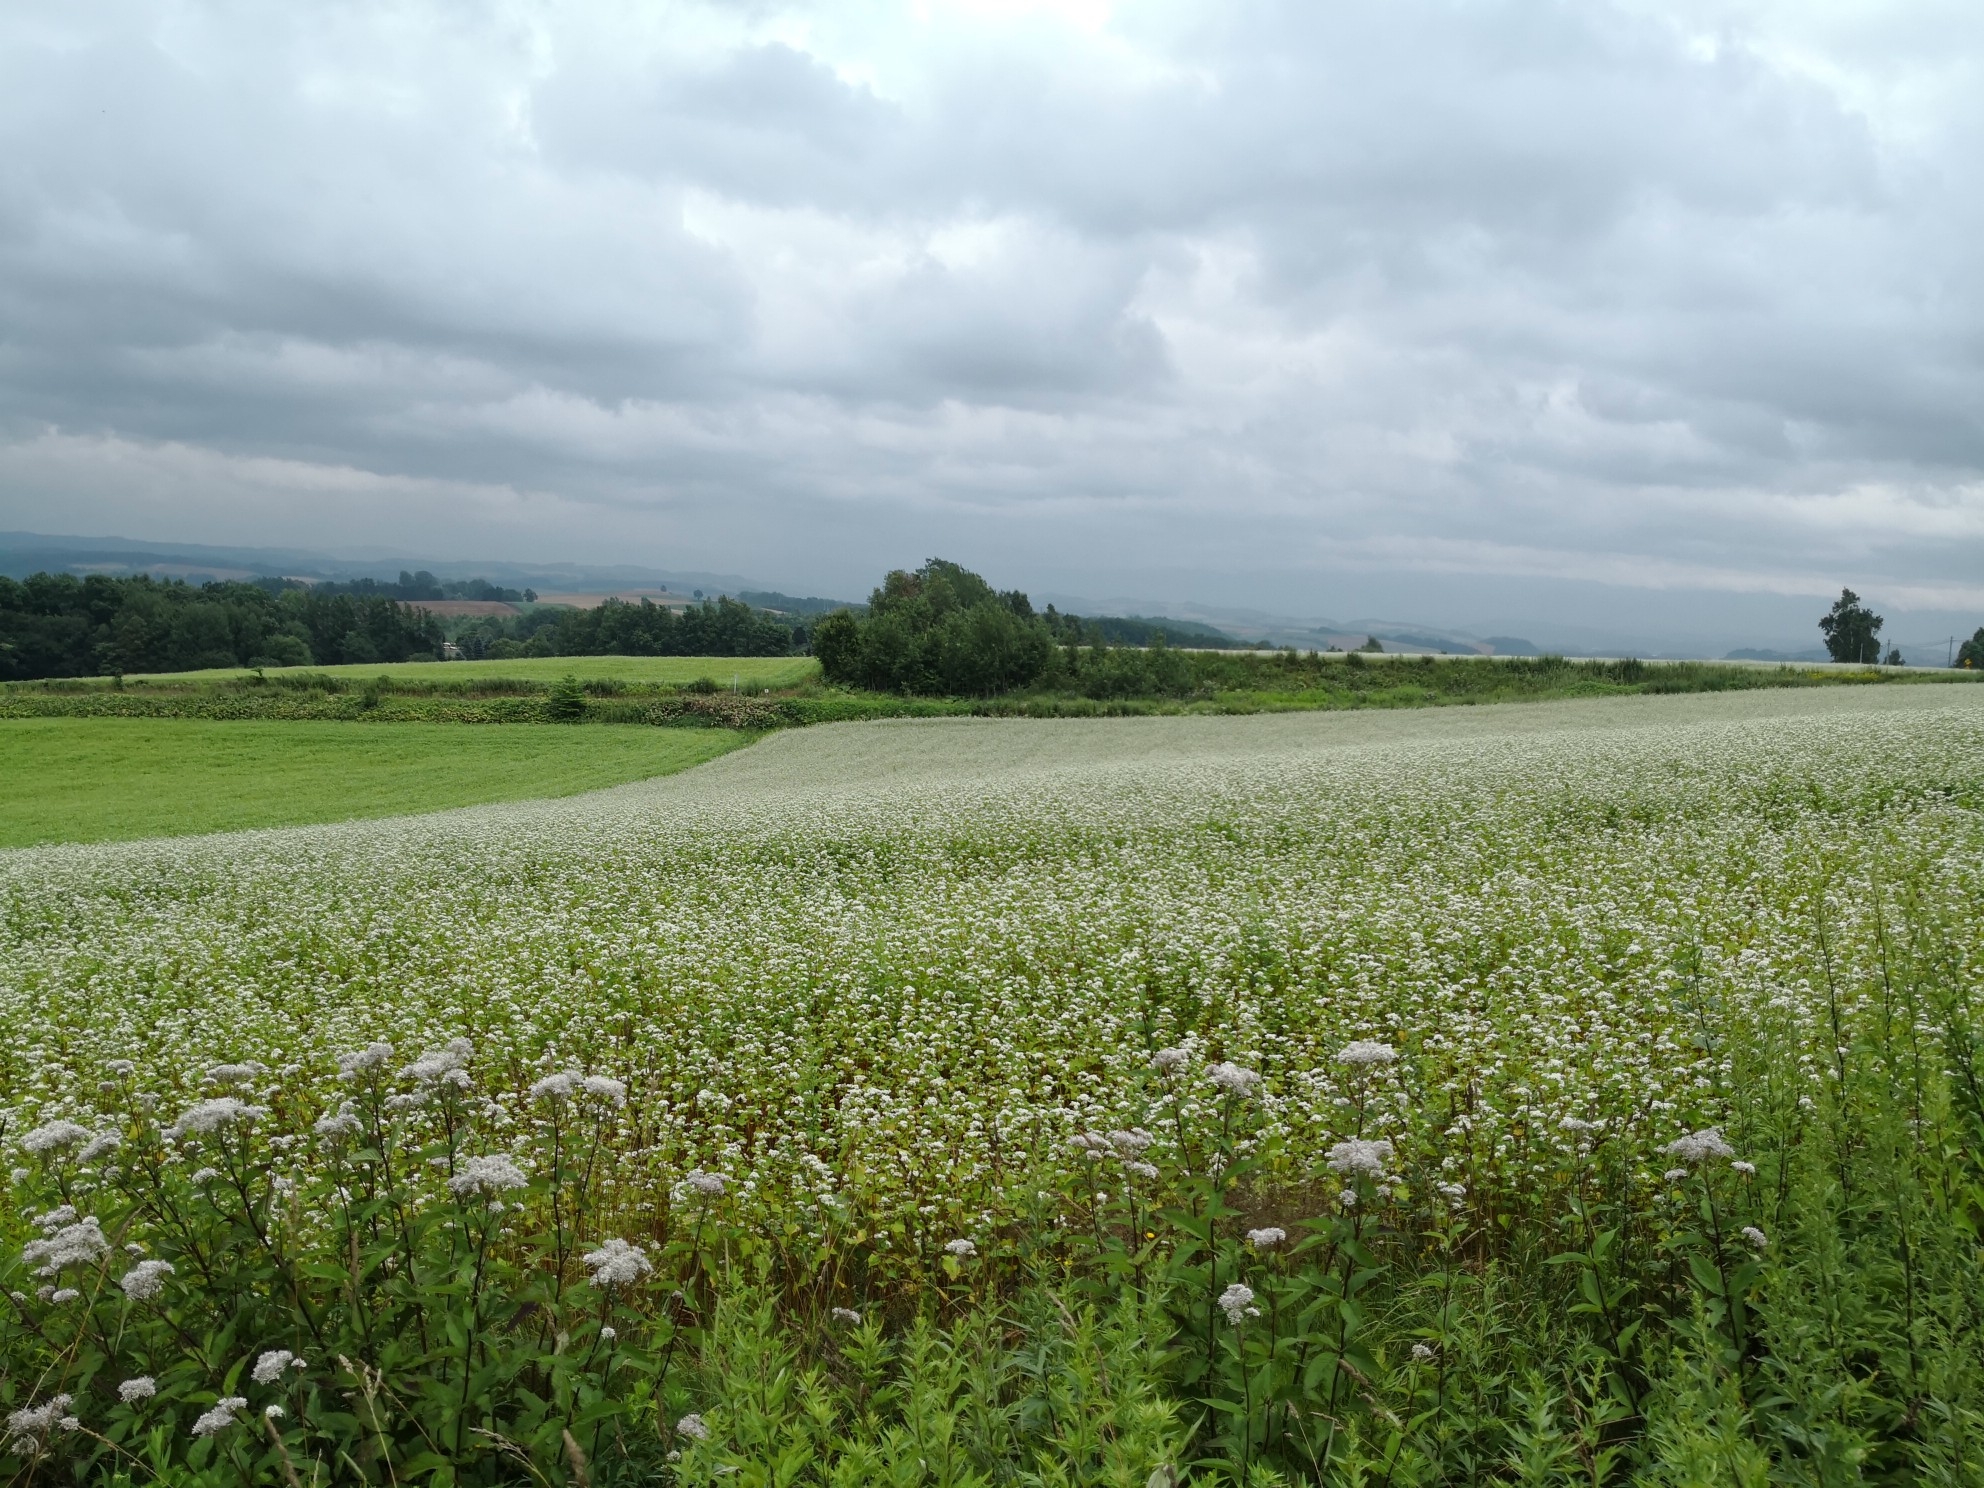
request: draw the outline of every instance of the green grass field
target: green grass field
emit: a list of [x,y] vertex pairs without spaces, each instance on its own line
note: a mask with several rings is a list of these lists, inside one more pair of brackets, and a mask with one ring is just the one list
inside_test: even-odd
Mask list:
[[341,821],[529,798],[562,796],[677,772],[750,742],[752,735],[724,729],[571,729],[523,726],[457,727],[298,722],[35,718],[0,721],[0,848],[56,842],[89,842]]
[[[818,673],[818,663],[810,657],[651,657],[602,655],[460,662],[350,665],[269,669],[269,674],[319,674],[361,679],[385,676],[396,680],[459,681],[494,678],[521,678],[550,682],[571,674],[583,680],[606,678],[635,682],[682,684],[706,677],[728,687],[734,678],[745,684],[779,687],[795,685]],[[244,667],[131,677],[125,680],[172,684],[220,681],[251,675]]]

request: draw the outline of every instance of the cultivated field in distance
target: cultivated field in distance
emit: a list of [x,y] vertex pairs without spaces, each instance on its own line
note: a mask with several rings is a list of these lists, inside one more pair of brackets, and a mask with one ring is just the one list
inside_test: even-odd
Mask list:
[[[283,832],[0,853],[0,1088],[18,1165],[0,1341],[11,1376],[48,1381],[77,1421],[203,1483],[233,1481],[226,1442],[299,1459],[506,1481],[725,1484],[782,1451],[798,1484],[1003,1482],[1001,1464],[1052,1460],[1068,1483],[1768,1482],[1830,1442],[1883,1482],[1974,1481],[1984,1376],[1974,1332],[1984,1167],[1984,691],[1855,688],[1611,699],[1445,710],[1069,721],[930,719],[785,731],[694,771],[583,797]],[[11,1427],[26,1451],[102,1452],[48,1415]],[[288,1434],[223,1434],[275,1406]],[[647,742],[697,733],[592,730]]]
[[679,771],[749,742],[751,735],[721,730],[553,730],[523,726],[459,727],[242,720],[37,718],[0,720],[0,744],[8,763],[0,775],[0,848],[55,842],[93,842],[341,821],[536,797],[563,796]]

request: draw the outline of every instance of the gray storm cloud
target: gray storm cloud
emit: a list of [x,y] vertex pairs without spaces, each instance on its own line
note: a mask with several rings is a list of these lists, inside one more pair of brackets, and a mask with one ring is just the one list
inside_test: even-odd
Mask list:
[[861,590],[882,567],[945,551],[1020,583],[1339,613],[1379,609],[1463,624],[1566,600],[1642,622],[1752,596],[1807,597],[1847,583],[1922,614],[1984,610],[1984,310],[1974,254],[1984,228],[1984,14],[1972,7],[1449,3],[798,7],[56,5],[22,0],[0,18],[0,526],[230,542],[370,544],[472,556],[552,556],[741,570],[808,589]]

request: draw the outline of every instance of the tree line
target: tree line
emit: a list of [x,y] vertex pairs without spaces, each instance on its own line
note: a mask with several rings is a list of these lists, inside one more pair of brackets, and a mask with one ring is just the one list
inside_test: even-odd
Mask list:
[[[514,600],[525,597],[478,579],[443,584],[424,573],[402,575],[398,585],[369,580],[315,585],[279,578],[194,584],[153,578],[35,574],[22,581],[0,576],[0,681],[232,668],[387,663],[440,659],[448,639],[448,624],[419,606],[418,599],[464,597]],[[517,617],[482,617],[458,624],[456,647],[464,656],[499,658],[592,654],[774,656],[805,649],[807,628],[725,596],[681,609],[611,600],[594,609],[541,608]]]
[[[1880,632],[1884,624],[1884,617],[1873,612],[1854,591],[1847,587],[1828,612],[1818,623],[1830,658],[1835,662],[1869,664],[1882,663]],[[1984,627],[1980,627],[1955,653],[1952,666],[1965,669],[1984,668]],[[1903,657],[1898,647],[1890,647],[1884,662],[1889,665],[1903,665]]]
[[443,640],[441,623],[432,615],[383,596],[325,593],[285,580],[191,584],[137,577],[77,576],[39,573],[19,581],[0,576],[0,680],[267,666],[391,662],[436,655]]
[[810,637],[806,627],[725,596],[676,609],[644,599],[635,603],[612,598],[591,609],[543,608],[513,618],[485,617],[466,623],[457,632],[454,643],[468,659],[505,659],[559,655],[732,656],[781,656],[804,650]]

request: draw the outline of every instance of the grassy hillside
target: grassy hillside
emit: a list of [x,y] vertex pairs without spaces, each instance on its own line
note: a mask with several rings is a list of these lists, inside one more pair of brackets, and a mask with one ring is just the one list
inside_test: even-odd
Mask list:
[[405,726],[358,728],[339,723],[123,719],[36,718],[0,720],[0,848],[51,842],[88,842],[340,821],[536,797],[562,796],[678,771],[748,743],[752,735],[726,730],[563,730],[521,727],[446,730]]

